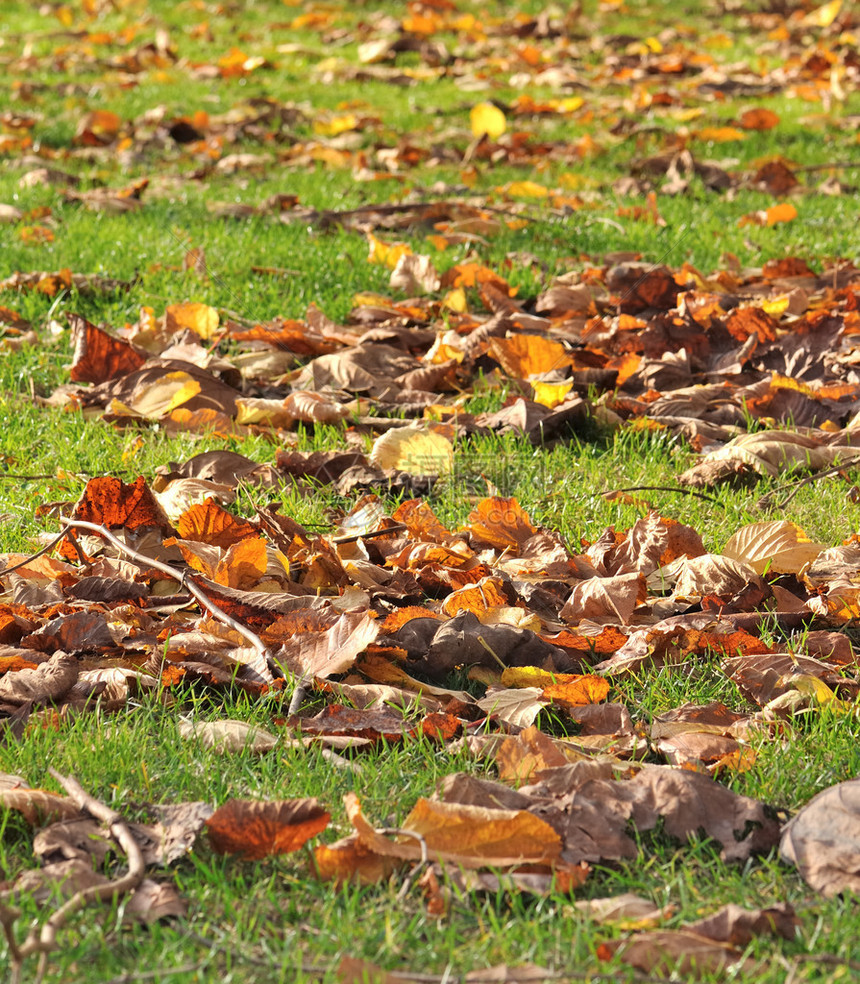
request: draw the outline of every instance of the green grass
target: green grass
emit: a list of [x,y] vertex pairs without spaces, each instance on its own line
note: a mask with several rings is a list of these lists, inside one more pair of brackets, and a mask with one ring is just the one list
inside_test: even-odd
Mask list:
[[[0,11],[0,103],[35,122],[23,132],[4,116],[0,129],[0,201],[28,213],[21,222],[0,225],[0,279],[18,272],[64,269],[134,281],[129,289],[93,295],[0,291],[0,303],[34,323],[37,345],[0,351],[0,551],[28,552],[57,527],[47,502],[67,512],[91,476],[153,477],[157,466],[220,447],[272,462],[279,446],[265,437],[226,441],[194,434],[171,439],[154,423],[127,430],[34,403],[68,380],[69,331],[53,335],[46,324],[74,312],[116,328],[177,301],[202,301],[251,321],[303,317],[311,302],[339,323],[347,320],[356,292],[390,293],[387,268],[369,263],[363,235],[265,215],[236,220],[212,216],[212,203],[260,204],[272,193],[293,194],[308,209],[349,209],[369,203],[470,195],[533,220],[484,244],[433,251],[421,230],[380,234],[431,254],[441,272],[469,257],[502,271],[524,300],[532,299],[558,274],[624,250],[676,268],[686,261],[710,274],[729,252],[750,268],[783,256],[801,256],[817,271],[832,257],[856,258],[856,198],[819,192],[825,176],[853,183],[856,170],[806,171],[796,221],[770,228],[737,225],[742,215],[775,204],[771,195],[743,186],[727,197],[694,180],[688,193],[671,198],[653,178],[663,228],[618,213],[645,202],[615,190],[636,162],[685,142],[694,156],[746,174],[777,153],[800,167],[853,161],[860,94],[852,90],[826,108],[789,91],[719,100],[701,96],[686,76],[650,87],[671,90],[671,106],[638,107],[630,82],[605,74],[608,61],[633,41],[681,27],[664,41],[763,73],[778,64],[779,52],[764,36],[776,24],[756,25],[723,4],[605,5],[589,2],[580,21],[568,26],[573,55],[560,54],[552,37],[532,42],[581,75],[587,87],[510,83],[526,62],[490,63],[481,87],[469,86],[469,67],[486,42],[444,30],[438,36],[465,69],[400,87],[378,79],[353,81],[358,42],[375,37],[382,16],[404,17],[405,4],[320,4],[331,20],[320,28],[292,23],[306,8],[264,0],[251,4],[95,3],[92,19],[82,9],[6,1]],[[358,956],[394,970],[460,975],[495,964],[536,963],[566,974],[632,976],[619,962],[600,964],[595,948],[621,931],[582,918],[569,895],[457,894],[445,918],[431,917],[417,888],[399,900],[400,879],[374,888],[333,888],[313,880],[304,853],[251,864],[217,856],[202,842],[169,872],[189,904],[188,919],[144,929],[121,924],[121,905],[75,916],[49,962],[47,981],[105,981],[152,970],[155,982],[310,980],[312,964],[334,982],[340,957]],[[0,769],[55,790],[47,768],[74,775],[87,790],[134,820],[145,817],[147,803],[317,796],[333,814],[326,841],[348,832],[341,796],[355,790],[371,823],[394,826],[448,773],[485,767],[420,739],[355,754],[356,772],[335,768],[315,750],[220,756],[178,736],[179,711],[203,720],[236,717],[269,727],[286,712],[280,693],[257,699],[188,689],[170,707],[148,698],[115,715],[73,714],[0,749]],[[667,488],[636,493],[664,514],[694,526],[715,553],[739,526],[767,518],[787,518],[826,544],[839,544],[857,528],[841,478],[806,486],[778,516],[756,504],[777,482],[764,479],[752,489],[716,489],[710,502],[670,490],[695,457],[686,445],[662,434],[586,429],[562,445],[540,450],[513,436],[469,439],[456,450],[466,469],[434,489],[428,500],[444,524],[463,526],[485,476],[574,548],[612,526],[625,530],[648,508],[604,500],[600,492],[643,484]],[[758,939],[748,948],[762,982],[848,980],[859,925],[854,901],[820,899],[775,856],[729,866],[708,841],[679,846],[659,831],[643,836],[636,861],[596,867],[576,899],[635,891],[674,909],[673,928],[734,902],[751,907],[789,901],[801,914],[802,934],[795,942]],[[762,738],[754,768],[723,781],[784,811],[796,810],[820,789],[860,773],[860,722],[822,710],[797,723],[786,737]],[[131,154],[89,153],[72,143],[79,121],[92,109],[116,112],[126,127],[157,105],[166,118],[245,112],[260,98],[297,110],[292,123],[264,121],[221,152],[268,155],[265,170],[198,174],[217,158],[172,141],[135,146]],[[462,162],[471,141],[469,109],[486,98],[508,107],[525,92],[537,101],[580,93],[585,105],[568,117],[508,114],[509,129],[551,149],[516,161],[475,159],[471,175]],[[639,725],[684,702],[723,701],[735,709],[750,709],[710,656],[689,676],[643,674],[615,682],[612,697],[625,702]],[[21,176],[43,165],[79,176],[81,190],[151,179],[139,211],[117,214],[89,211],[53,186],[21,186]],[[355,499],[289,485],[273,493],[241,492],[235,508],[248,516],[272,497],[298,522],[328,528],[331,510],[347,510]],[[343,140],[349,155],[344,168],[290,163],[291,147],[320,141],[313,123],[350,110],[379,120]],[[32,864],[30,829],[8,811],[0,817],[0,877],[9,881]],[[727,143],[701,141],[695,131],[731,124],[755,104],[779,114],[779,128]],[[163,27],[182,61],[124,74],[110,62],[155,39]],[[186,66],[215,65],[234,45],[273,64],[240,78],[201,77]],[[585,200],[577,210],[547,209],[541,199],[511,202],[500,188],[525,179]],[[407,140],[426,151],[425,160],[378,181],[361,181],[361,170],[383,171],[385,155]],[[344,427],[322,427],[296,435],[302,449],[344,448]],[[466,404],[474,412],[498,409],[507,392],[491,379]],[[511,17],[509,3],[462,4],[492,24]],[[206,277],[182,269],[189,247],[205,249]],[[800,48],[809,52],[817,39],[841,52],[838,34],[810,32]],[[402,52],[389,64],[404,73],[422,64],[415,52]],[[21,233],[31,225],[48,225],[54,241],[30,242]],[[534,40],[490,35],[502,55]],[[3,139],[26,132],[33,145],[3,152]],[[588,135],[597,151],[581,159],[568,149]],[[26,897],[19,927],[45,915]],[[727,50],[707,45],[721,31],[732,35]],[[285,276],[255,275],[253,266],[284,268]],[[519,7],[536,16],[544,5],[529,1]],[[804,959],[829,954],[837,967]],[[75,32],[107,32],[106,42]],[[130,42],[115,32],[134,28]]]

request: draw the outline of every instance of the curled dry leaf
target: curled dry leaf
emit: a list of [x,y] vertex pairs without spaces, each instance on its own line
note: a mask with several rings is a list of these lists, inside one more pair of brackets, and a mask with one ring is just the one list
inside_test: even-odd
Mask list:
[[148,925],[166,919],[186,916],[188,905],[171,882],[157,882],[148,878],[143,880],[125,904],[124,909],[124,920],[135,921]]
[[78,680],[79,672],[79,663],[75,657],[65,652],[58,651],[51,658],[32,669],[23,669],[7,673],[0,680],[0,700],[13,704],[22,704],[30,702],[42,703],[62,700]]
[[373,848],[362,841],[359,834],[353,834],[330,845],[320,844],[313,849],[318,878],[325,881],[334,881],[339,885],[352,882],[364,885],[376,884],[388,878],[402,862],[397,858],[377,853]]
[[[276,656],[276,661],[290,672],[299,676],[324,678],[344,672],[352,666],[360,653],[376,640],[379,632],[379,623],[366,611],[348,611],[341,614],[337,620],[326,625],[320,619],[319,630],[313,628],[295,635],[283,644]],[[287,620],[282,619],[278,624]]]
[[404,829],[422,835],[431,855],[443,860],[453,861],[466,867],[494,866],[503,867],[527,863],[550,864],[559,856],[562,847],[559,835],[544,820],[529,812],[447,803],[420,798],[403,823]]
[[780,843],[780,856],[787,862],[795,865],[804,879],[810,886],[828,897],[844,892],[860,893],[860,779],[852,779],[824,790],[803,807],[784,829]]
[[785,431],[767,431],[739,435],[722,447],[705,455],[700,462],[679,476],[678,481],[682,484],[698,487],[707,487],[735,477],[744,469],[764,476],[777,477],[791,470],[815,471],[831,467],[838,462],[849,463],[858,459],[858,449],[845,446],[823,444],[816,437]]
[[[430,856],[443,861],[450,861],[468,868],[487,866],[507,867],[529,863],[551,864],[561,853],[561,838],[543,819],[524,810],[499,809],[454,803],[447,803],[420,798],[403,823],[403,830],[420,835]],[[347,813],[363,845],[380,855],[407,860],[419,860],[422,856],[422,847],[417,839],[405,836],[395,840],[378,833],[363,816],[358,798],[352,792],[344,797]]]
[[236,854],[247,860],[257,860],[273,855],[296,851],[328,825],[330,816],[314,797],[294,800],[260,801],[236,799],[229,800],[213,813],[206,822],[212,849],[221,854]]
[[439,275],[434,266],[430,257],[422,254],[404,254],[399,257],[388,282],[392,288],[400,290],[408,294],[417,294],[432,293],[440,289],[441,283]]
[[581,900],[574,904],[577,911],[591,920],[601,924],[617,924],[620,928],[635,929],[643,929],[650,926],[656,926],[672,915],[673,910],[671,906],[656,906],[652,900],[631,893],[623,893],[616,896]]
[[728,944],[718,942],[685,930],[657,930],[638,934],[629,939],[602,943],[597,948],[597,956],[603,960],[609,960],[616,956],[624,963],[646,973],[663,974],[667,975],[682,974],[694,979],[710,975],[722,975],[730,969],[737,970],[744,964],[743,970],[752,971],[754,967],[753,961],[744,961],[742,952]]
[[420,476],[443,475],[452,472],[454,457],[453,446],[447,437],[421,426],[408,425],[389,430],[374,441],[370,456],[371,463],[385,471],[397,471]]
[[107,884],[109,879],[104,875],[94,871],[91,860],[82,858],[72,858],[45,865],[41,868],[25,871],[16,880],[13,887],[13,892],[29,895],[38,903],[45,903],[57,894],[64,899],[69,899],[78,892]]
[[273,750],[278,744],[279,738],[266,731],[241,720],[218,720],[218,721],[194,723],[180,720],[178,727],[180,735],[184,738],[195,739],[205,746],[222,753],[247,751],[259,754]]
[[38,789],[22,788],[0,789],[0,806],[19,812],[32,826],[43,825],[77,817],[81,811],[69,797],[64,797]]

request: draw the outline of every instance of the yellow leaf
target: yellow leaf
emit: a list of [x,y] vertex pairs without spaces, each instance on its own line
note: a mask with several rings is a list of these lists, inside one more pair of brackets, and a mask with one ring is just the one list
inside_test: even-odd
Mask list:
[[821,705],[834,704],[838,705],[842,703],[836,696],[832,689],[822,680],[810,674],[797,674],[791,676],[790,681],[793,688],[804,695],[812,697]]
[[412,425],[393,429],[386,432],[374,442],[370,457],[371,462],[384,470],[395,470],[417,475],[438,475],[450,473],[453,468],[453,446],[447,438],[424,427]]
[[383,264],[393,270],[402,256],[412,254],[411,247],[405,243],[387,243],[375,237],[372,233],[368,233],[368,242],[370,247],[367,262]]
[[328,136],[336,136],[342,133],[358,129],[359,125],[358,118],[353,114],[338,115],[327,120],[315,120],[312,125],[313,131],[319,135]]
[[833,0],[816,9],[811,11],[804,17],[802,22],[804,26],[812,26],[825,28],[830,26],[839,14],[842,6],[842,0]]
[[549,190],[544,186],[529,180],[511,182],[499,190],[511,197],[538,198],[546,198],[549,194]]
[[165,374],[155,382],[136,393],[130,403],[130,407],[133,412],[152,419],[161,418],[200,393],[200,383],[186,372],[176,371]]
[[360,292],[353,295],[352,304],[353,307],[391,307],[391,299],[382,295],[370,292]]
[[442,307],[457,313],[465,313],[467,309],[467,301],[464,289],[461,286],[448,292],[442,300]]
[[566,114],[575,112],[584,105],[584,99],[580,96],[574,96],[555,100],[550,100],[550,104],[555,108],[557,112]]
[[720,127],[705,127],[695,133],[696,137],[701,140],[719,143],[735,141],[740,141],[746,139],[746,133],[738,128],[729,126],[724,126]]
[[784,313],[787,309],[789,305],[789,299],[787,295],[782,295],[775,298],[768,300],[761,301],[761,307],[768,315],[778,316]]
[[169,305],[166,309],[169,326],[174,329],[179,328],[185,328],[191,330],[203,339],[210,339],[216,332],[219,325],[219,316],[217,310],[205,304],[192,302]]
[[556,674],[539,668],[535,666],[524,666],[520,667],[508,667],[501,673],[501,684],[506,688],[538,687],[542,689],[557,682],[560,676],[569,678],[571,674]]
[[470,110],[470,124],[473,135],[477,138],[486,136],[494,140],[506,132],[506,119],[504,113],[493,104],[489,102],[484,102],[476,105]]
[[573,386],[573,381],[570,380],[560,383],[532,382],[534,393],[534,401],[551,409],[563,403]]

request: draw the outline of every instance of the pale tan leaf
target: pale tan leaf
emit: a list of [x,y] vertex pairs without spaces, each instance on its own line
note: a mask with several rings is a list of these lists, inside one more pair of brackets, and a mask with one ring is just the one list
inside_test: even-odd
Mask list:
[[263,729],[240,720],[225,719],[216,721],[195,723],[184,721],[179,722],[178,729],[182,738],[195,739],[205,746],[222,753],[247,751],[260,754],[270,751],[278,746],[279,738]]
[[384,470],[402,471],[415,475],[441,475],[450,473],[453,468],[453,446],[447,438],[424,427],[409,425],[387,431],[374,442],[370,457],[371,463]]
[[32,826],[41,825],[78,816],[80,811],[71,799],[38,789],[27,789],[13,788],[11,789],[0,789],[0,807],[19,811]]
[[546,709],[547,703],[541,700],[542,688],[536,687],[507,688],[489,688],[486,695],[477,702],[479,707],[486,713],[518,727],[527,727],[533,724],[541,710]]
[[828,788],[814,797],[784,828],[780,843],[780,855],[784,861],[795,865],[806,882],[814,889],[829,897],[845,892],[860,894],[860,779],[852,779]]
[[56,701],[62,699],[77,681],[79,672],[79,663],[75,657],[59,650],[50,659],[33,669],[23,669],[6,673],[0,680],[0,700],[14,704],[23,704],[32,701],[37,702]]
[[813,542],[802,528],[791,522],[782,520],[750,524],[737,531],[724,546],[722,555],[752,567],[759,574],[797,574],[814,561],[827,545]]

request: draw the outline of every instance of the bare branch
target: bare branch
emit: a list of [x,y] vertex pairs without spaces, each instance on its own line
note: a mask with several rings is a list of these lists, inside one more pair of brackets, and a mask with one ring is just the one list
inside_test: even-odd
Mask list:
[[12,983],[19,981],[23,961],[34,953],[39,953],[39,962],[34,980],[38,984],[42,980],[47,969],[48,955],[57,947],[56,936],[74,913],[92,902],[104,901],[133,892],[141,883],[145,875],[145,862],[140,848],[122,816],[84,791],[78,782],[71,777],[64,777],[51,768],[51,773],[63,787],[76,805],[107,825],[111,835],[126,854],[128,862],[128,873],[103,885],[93,886],[75,893],[67,902],[54,912],[41,928],[34,926],[23,943],[16,947],[11,934],[11,923],[0,914],[9,945],[13,963]]

